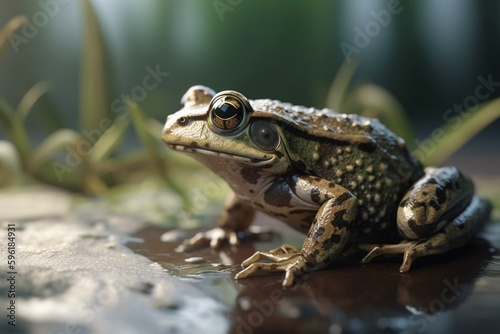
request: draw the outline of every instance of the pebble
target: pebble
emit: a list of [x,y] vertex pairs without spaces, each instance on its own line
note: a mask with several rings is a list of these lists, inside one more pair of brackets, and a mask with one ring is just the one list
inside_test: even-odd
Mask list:
[[189,257],[191,258],[187,258],[186,257],[185,262],[194,264],[206,262],[203,258],[204,257]]

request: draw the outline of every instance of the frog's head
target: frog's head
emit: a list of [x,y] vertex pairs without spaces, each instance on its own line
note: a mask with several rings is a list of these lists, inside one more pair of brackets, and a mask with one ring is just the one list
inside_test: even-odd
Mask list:
[[281,175],[291,168],[284,142],[283,130],[277,125],[275,118],[266,116],[269,112],[259,112],[254,110],[249,100],[239,93],[234,91],[223,91],[217,94],[209,88],[202,86],[194,86],[187,91],[181,102],[185,105],[182,109],[168,117],[161,135],[162,139],[170,148],[190,154],[218,174],[223,174],[231,170],[239,169],[245,171],[258,169],[259,173],[265,170],[266,174]]

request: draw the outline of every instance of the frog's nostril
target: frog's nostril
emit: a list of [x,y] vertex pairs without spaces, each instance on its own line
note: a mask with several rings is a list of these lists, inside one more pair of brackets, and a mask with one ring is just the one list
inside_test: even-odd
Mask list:
[[177,119],[177,123],[180,125],[185,125],[187,123],[187,119],[184,117],[180,117]]

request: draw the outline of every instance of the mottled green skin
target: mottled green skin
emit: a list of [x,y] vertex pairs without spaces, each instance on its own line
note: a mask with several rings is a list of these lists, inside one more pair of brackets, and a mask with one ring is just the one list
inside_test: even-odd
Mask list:
[[[397,238],[396,219],[396,211],[400,200],[415,181],[424,175],[422,164],[408,150],[403,140],[389,130],[377,120],[366,118],[351,114],[340,114],[328,109],[319,110],[270,100],[251,100],[256,116],[272,119],[282,128],[291,161],[294,168],[293,173],[300,173],[319,177],[328,180],[349,190],[358,200],[358,213],[351,230],[350,242],[384,242],[393,241]],[[308,230],[310,225],[304,225],[304,229]]]
[[[404,254],[404,259],[399,271],[408,271],[414,259],[423,256],[442,253],[463,245],[477,233],[488,219],[491,208],[489,202],[475,195],[473,183],[454,167],[430,168],[424,169],[418,160],[407,150],[404,141],[375,119],[298,106],[271,100],[248,100],[238,92],[226,91],[217,94],[204,86],[194,86],[183,97],[184,108],[168,117],[161,137],[171,148],[191,155],[226,180],[232,189],[224,206],[218,228],[196,236],[180,245],[180,250],[188,250],[210,242],[210,246],[217,247],[223,239],[237,245],[236,232],[246,230],[251,223],[256,210],[262,211],[307,234],[301,249],[286,245],[269,252],[258,252],[241,264],[244,268],[235,278],[245,278],[260,270],[287,272],[283,285],[290,286],[297,275],[326,267],[340,255],[348,244],[356,244],[369,251],[363,262],[384,254]],[[256,124],[263,124],[269,136],[258,137],[251,129]],[[376,244],[397,241],[402,243],[387,245]],[[239,111],[231,117],[225,110]],[[213,124],[229,127],[223,129]]]

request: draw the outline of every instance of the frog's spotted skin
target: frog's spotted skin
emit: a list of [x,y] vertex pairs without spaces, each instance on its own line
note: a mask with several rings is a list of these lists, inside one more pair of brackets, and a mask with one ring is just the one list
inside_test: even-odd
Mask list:
[[[235,91],[225,91],[216,95],[211,89],[201,86],[194,86],[183,96],[184,108],[168,118],[161,137],[171,148],[190,154],[226,180],[232,189],[222,213],[218,229],[200,234],[182,244],[181,249],[188,250],[210,241],[212,246],[217,246],[227,237],[233,245],[237,243],[234,232],[246,229],[250,224],[255,210],[260,210],[283,221],[306,234],[306,239],[300,250],[287,245],[268,252],[258,252],[241,264],[245,267],[236,278],[244,278],[260,270],[287,272],[283,285],[292,285],[295,275],[325,267],[341,253],[347,244],[359,244],[370,252],[365,258],[365,263],[379,255],[405,253],[401,271],[409,271],[412,261],[417,257],[441,253],[464,244],[479,230],[489,217],[490,203],[474,195],[473,183],[453,167],[423,169],[420,163],[407,149],[405,143],[377,120],[337,113],[328,109],[318,110],[270,100],[249,100]],[[403,240],[400,244],[384,245],[379,243],[397,242]]]

